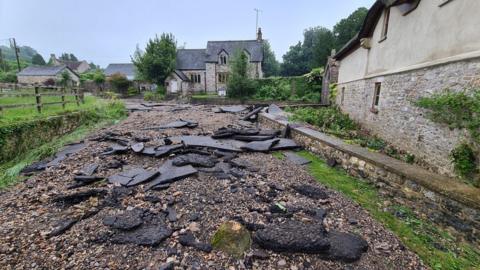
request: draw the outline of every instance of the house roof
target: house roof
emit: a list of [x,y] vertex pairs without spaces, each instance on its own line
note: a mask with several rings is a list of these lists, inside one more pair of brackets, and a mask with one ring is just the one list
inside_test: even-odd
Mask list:
[[411,7],[406,12],[410,12],[417,7],[421,0],[377,0],[372,6],[369,10],[361,28],[358,34],[348,42],[345,46],[340,49],[334,57],[336,60],[340,60],[350,54],[351,52],[360,47],[360,43],[361,39],[371,37],[380,18],[384,9],[387,7],[404,4],[411,4]]
[[205,49],[179,49],[177,51],[176,64],[176,68],[179,70],[201,70],[205,69],[206,55]]
[[189,79],[182,71],[177,69],[177,70],[174,71],[174,72],[181,80],[185,81],[189,81]]
[[119,73],[125,76],[129,79],[133,79],[135,77],[136,69],[133,63],[115,63],[113,64],[109,64],[105,70],[104,69],[104,73],[106,76],[110,76],[116,73]]
[[65,65],[61,65],[59,66],[29,66],[25,68],[16,75],[21,76],[55,76],[67,69],[69,70],[76,75],[76,73],[74,72],[69,68]]
[[69,67],[70,69],[75,70],[84,62],[82,61],[59,61]]
[[250,55],[250,62],[263,62],[263,42],[255,40],[240,40],[238,41],[209,41],[207,44],[206,55],[207,53],[206,60],[208,62],[218,62],[218,55],[221,51],[225,51],[228,55],[233,56],[237,50],[246,50]]

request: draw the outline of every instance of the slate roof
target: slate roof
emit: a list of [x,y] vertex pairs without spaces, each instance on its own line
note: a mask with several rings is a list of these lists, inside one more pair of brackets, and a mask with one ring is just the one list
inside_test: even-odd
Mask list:
[[77,68],[83,63],[80,61],[59,61],[62,63],[69,67],[69,68],[73,70],[77,70]]
[[237,50],[245,50],[249,52],[251,57],[251,62],[259,62],[263,61],[263,43],[256,40],[241,40],[237,41],[209,41],[207,44],[207,50],[206,48],[207,57],[206,62],[218,62],[218,55],[223,49],[229,56],[233,56]]
[[181,80],[185,81],[189,81],[189,79],[182,71],[177,69],[177,70],[174,71],[175,75],[176,73],[177,75]]
[[20,71],[17,75],[20,76],[55,76],[64,71],[67,67],[68,66],[62,65],[60,66],[29,66]]
[[207,67],[205,67],[206,57],[206,53],[205,49],[180,49],[177,51],[176,68],[179,70],[203,70]]
[[113,64],[109,64],[105,70],[104,73],[106,76],[110,76],[116,73],[119,73],[127,77],[127,79],[131,80],[135,78],[136,69],[133,63],[117,63]]

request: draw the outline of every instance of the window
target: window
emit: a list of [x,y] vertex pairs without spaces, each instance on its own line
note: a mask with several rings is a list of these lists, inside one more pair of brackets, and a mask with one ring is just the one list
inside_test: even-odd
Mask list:
[[390,14],[390,8],[387,8],[385,11],[383,24],[382,33],[382,34],[380,42],[385,40],[387,37],[389,24]]
[[342,87],[341,92],[341,105],[345,104],[344,103],[344,97],[345,91],[345,87]]
[[220,58],[220,64],[222,65],[226,65],[227,63],[227,56],[225,55],[221,55]]
[[218,82],[221,83],[226,83],[228,79],[228,73],[218,73]]
[[201,75],[199,74],[190,74],[190,76],[191,82],[196,83],[201,83]]
[[382,83],[378,82],[376,83],[375,84],[375,88],[374,93],[372,106],[371,111],[375,113],[379,112],[378,111],[377,106],[378,108],[380,98],[381,88],[381,84]]

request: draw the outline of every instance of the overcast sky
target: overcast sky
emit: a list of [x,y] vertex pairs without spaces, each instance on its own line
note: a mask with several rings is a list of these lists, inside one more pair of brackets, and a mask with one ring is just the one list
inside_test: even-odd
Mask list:
[[255,8],[261,9],[259,24],[263,29],[264,37],[269,40],[278,59],[293,45],[302,39],[302,33],[305,28],[316,26],[324,26],[331,29],[336,22],[347,16],[359,7],[364,6],[369,8],[375,0],[244,0],[238,1],[222,0],[101,0],[0,0],[0,44],[4,38],[15,37],[20,45],[28,45],[36,49],[47,59],[52,52],[59,55],[63,52],[73,53],[80,59],[91,61],[104,67],[110,63],[129,62],[137,44],[143,49],[148,39],[163,32],[170,32],[174,34],[180,46],[185,44],[187,48],[205,48],[207,40],[255,39]]

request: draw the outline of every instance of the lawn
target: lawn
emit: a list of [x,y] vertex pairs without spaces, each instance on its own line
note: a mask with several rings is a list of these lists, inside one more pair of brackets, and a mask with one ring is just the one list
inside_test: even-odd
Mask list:
[[[468,243],[459,242],[447,232],[436,227],[436,225],[426,220],[419,219],[411,210],[399,205],[391,205],[386,212],[383,205],[384,200],[379,194],[376,188],[372,185],[347,175],[345,171],[338,169],[328,167],[324,161],[311,153],[306,151],[298,153],[312,162],[308,166],[308,170],[321,184],[341,192],[347,197],[358,203],[373,216],[377,220],[399,237],[404,244],[411,250],[417,254],[429,267],[435,270],[448,270],[479,269],[480,261],[480,250],[476,247]],[[283,158],[283,156],[277,153],[273,155],[278,158]]]
[[[80,103],[80,107],[75,103],[67,103],[64,110],[61,104],[55,105],[44,106],[41,113],[38,113],[36,106],[20,108],[8,108],[0,112],[0,126],[9,124],[20,121],[26,121],[75,111],[91,108],[99,103],[99,99],[93,96],[85,96],[85,103]],[[35,97],[31,97],[0,97],[0,105],[19,104],[35,104]],[[53,96],[42,96],[42,103],[53,102],[61,102],[61,97]],[[75,97],[71,96],[66,96],[65,101],[75,101]]]

